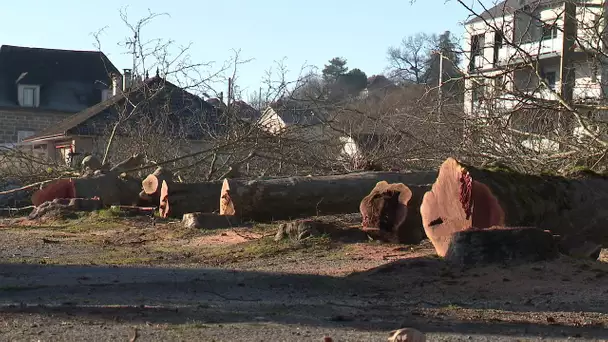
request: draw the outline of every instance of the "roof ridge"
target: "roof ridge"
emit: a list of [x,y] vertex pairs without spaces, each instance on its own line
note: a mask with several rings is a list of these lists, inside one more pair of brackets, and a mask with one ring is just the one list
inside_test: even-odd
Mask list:
[[13,49],[33,50],[48,51],[65,52],[86,53],[100,53],[105,55],[103,51],[99,50],[85,50],[63,49],[52,48],[34,47],[22,46],[14,45],[4,44],[0,46],[0,49],[8,48]]

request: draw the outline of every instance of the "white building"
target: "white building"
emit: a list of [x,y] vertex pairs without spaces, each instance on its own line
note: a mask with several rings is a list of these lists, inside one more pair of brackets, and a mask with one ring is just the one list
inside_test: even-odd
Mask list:
[[[494,111],[516,109],[526,103],[526,98],[555,100],[560,97],[575,103],[594,101],[602,98],[605,91],[600,83],[607,70],[596,52],[604,50],[600,38],[604,25],[604,5],[602,0],[571,0],[567,1],[543,0],[506,0],[475,17],[465,24],[466,77],[465,110],[469,115],[477,115]],[[565,37],[576,37],[576,39],[565,39]]]

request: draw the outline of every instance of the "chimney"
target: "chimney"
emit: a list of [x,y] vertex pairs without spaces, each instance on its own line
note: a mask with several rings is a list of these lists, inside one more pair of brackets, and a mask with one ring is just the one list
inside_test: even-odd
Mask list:
[[130,69],[123,69],[123,79],[122,90],[125,91],[126,91],[131,87],[132,83],[132,70]]
[[119,87],[120,81],[120,75],[118,74],[113,73],[111,76],[111,79],[112,83],[111,88],[112,96],[113,96],[117,95]]

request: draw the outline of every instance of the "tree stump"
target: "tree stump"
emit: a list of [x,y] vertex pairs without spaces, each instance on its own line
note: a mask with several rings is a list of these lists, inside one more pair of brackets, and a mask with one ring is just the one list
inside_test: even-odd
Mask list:
[[203,213],[197,212],[195,213],[188,213],[184,214],[182,219],[182,223],[186,228],[209,229],[220,229],[236,227],[241,223],[238,219],[233,216],[220,215],[216,213]]
[[372,191],[360,202],[360,211],[362,215],[362,222],[363,230],[373,234],[376,230],[381,238],[387,237],[388,241],[410,244],[417,244],[425,237],[421,217],[419,212],[419,208],[424,192],[431,188],[428,186],[413,186],[413,191],[407,186],[402,183],[390,184],[385,181],[379,181]]

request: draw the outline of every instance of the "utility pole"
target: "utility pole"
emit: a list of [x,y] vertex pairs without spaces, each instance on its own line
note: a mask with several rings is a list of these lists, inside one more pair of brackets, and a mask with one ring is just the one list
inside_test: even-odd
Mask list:
[[[573,94],[573,90],[575,81],[573,57],[574,49],[576,41],[576,4],[566,0],[564,4],[563,19],[564,24],[563,29],[562,52],[560,63],[560,89],[559,94],[564,101],[572,106]],[[558,119],[559,133],[567,136],[572,133],[574,120],[571,113],[564,109],[559,115]],[[560,150],[564,147],[560,145]]]
[[443,93],[442,89],[443,83],[443,52],[440,48],[440,50],[435,50],[431,52],[439,56],[439,67],[438,88],[438,122],[441,122],[442,115],[443,101]]

